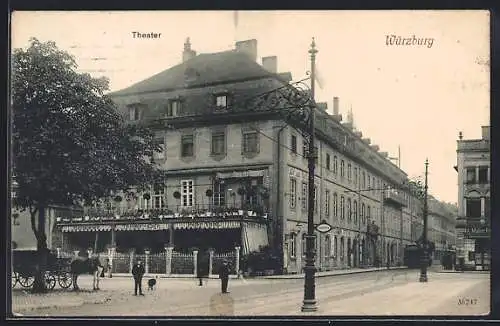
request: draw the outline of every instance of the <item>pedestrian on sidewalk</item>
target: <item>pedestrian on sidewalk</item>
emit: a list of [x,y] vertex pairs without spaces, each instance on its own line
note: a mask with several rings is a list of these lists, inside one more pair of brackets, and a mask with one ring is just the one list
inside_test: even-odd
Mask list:
[[219,269],[219,277],[221,280],[221,292],[224,293],[228,293],[227,289],[228,285],[229,276],[230,270],[229,265],[227,260],[224,260],[222,263],[221,267]]
[[142,280],[143,276],[145,273],[145,269],[143,265],[141,260],[138,260],[132,269],[132,274],[134,278],[135,287],[134,291],[134,295],[137,295],[137,291],[139,290],[139,295],[144,295],[142,291]]

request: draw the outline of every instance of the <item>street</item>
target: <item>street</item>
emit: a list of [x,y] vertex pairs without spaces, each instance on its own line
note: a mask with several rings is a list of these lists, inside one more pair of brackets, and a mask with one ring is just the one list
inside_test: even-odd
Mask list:
[[[156,290],[148,291],[144,279],[144,288],[145,296],[133,296],[133,280],[123,277],[109,279],[102,279],[101,290],[97,292],[84,291],[77,293],[70,291],[59,291],[49,294],[53,297],[60,297],[61,304],[42,309],[24,309],[22,302],[22,291],[13,290],[13,311],[24,316],[215,316],[219,315],[232,316],[269,315],[309,315],[300,311],[302,302],[304,279],[277,280],[257,279],[229,280],[229,294],[220,294],[220,280],[210,279],[204,287],[199,287],[196,279],[159,279]],[[418,270],[388,270],[383,271],[316,278],[316,297],[319,309],[314,315],[454,315],[476,315],[489,313],[490,297],[490,276],[486,273],[442,273],[429,271],[429,283],[418,283]],[[85,296],[90,299],[79,305],[67,306],[61,303]],[[80,288],[91,289],[91,277],[83,276],[80,281]]]

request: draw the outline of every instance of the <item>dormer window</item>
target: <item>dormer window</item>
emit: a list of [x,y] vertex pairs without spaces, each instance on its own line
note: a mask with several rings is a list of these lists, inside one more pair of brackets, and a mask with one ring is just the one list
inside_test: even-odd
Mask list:
[[176,117],[180,115],[180,112],[182,103],[180,99],[173,99],[175,100],[170,100],[168,105],[167,110],[166,116],[169,117]]
[[216,98],[216,107],[222,109],[226,109],[227,107],[227,95],[217,95]]
[[140,120],[140,108],[137,106],[130,106],[129,109],[129,120],[132,121],[136,121]]

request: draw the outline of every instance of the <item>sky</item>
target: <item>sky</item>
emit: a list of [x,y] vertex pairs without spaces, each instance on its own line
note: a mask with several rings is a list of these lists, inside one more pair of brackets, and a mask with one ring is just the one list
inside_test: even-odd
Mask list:
[[[308,50],[313,36],[318,50],[316,71],[321,85],[316,84],[316,102],[328,102],[328,110],[332,112],[333,97],[339,97],[341,114],[346,118],[348,110],[352,108],[355,128],[392,157],[398,157],[398,145],[401,151],[401,168],[412,178],[423,178],[426,157],[429,161],[429,192],[439,200],[456,203],[458,194],[458,176],[455,170],[458,133],[462,131],[465,139],[481,138],[481,126],[490,124],[489,15],[487,11],[264,11],[218,11],[56,12],[14,12],[11,18],[11,48],[27,47],[32,36],[42,41],[55,41],[57,46],[75,56],[80,71],[89,73],[96,77],[105,76],[109,78],[111,91],[122,89],[181,62],[184,41],[189,37],[194,50],[200,53],[218,52],[233,49],[235,41],[256,39],[258,43],[258,63],[262,57],[277,55],[279,72],[291,72],[294,80],[304,79],[311,68]],[[404,38],[427,39],[427,45],[388,45],[387,35]],[[162,33],[157,39],[139,39],[133,37],[132,32],[149,33]]]

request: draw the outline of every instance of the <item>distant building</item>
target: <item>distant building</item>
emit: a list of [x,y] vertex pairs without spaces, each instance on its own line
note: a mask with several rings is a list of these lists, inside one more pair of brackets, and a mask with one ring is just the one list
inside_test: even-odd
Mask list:
[[456,231],[455,226],[456,224],[457,206],[441,202],[430,196],[428,203],[428,239],[435,244],[434,258],[436,261],[440,261],[444,252],[455,247],[456,245]]
[[483,126],[481,139],[464,140],[461,131],[457,143],[457,164],[454,168],[458,173],[458,203],[457,228],[457,248],[459,252],[458,257],[464,259],[466,265],[475,266],[476,269],[489,269],[491,260],[491,219],[490,196],[490,166],[491,162],[490,153],[490,126]]
[[[178,251],[213,248],[218,252],[228,252],[239,246],[243,255],[267,245],[279,253],[284,271],[288,273],[301,273],[305,263],[305,235],[307,231],[307,147],[300,129],[284,117],[282,111],[269,109],[264,102],[254,111],[250,99],[289,84],[292,78],[290,73],[278,73],[278,60],[275,56],[262,58],[262,65],[257,63],[257,40],[237,41],[235,50],[197,55],[187,40],[184,46],[183,62],[125,89],[110,94],[129,124],[144,124],[154,130],[162,152],[153,154],[152,160],[165,171],[165,178],[143,193],[118,196],[87,210],[85,215],[77,219],[59,219],[58,228],[70,241],[66,250],[95,245],[99,252],[110,246],[123,253],[130,250],[160,252],[172,246]],[[334,228],[327,234],[317,234],[317,268],[323,270],[340,268],[402,263],[404,247],[414,242],[418,236],[413,226],[422,222],[421,205],[402,185],[408,181],[407,174],[390,161],[387,154],[353,127],[352,121],[342,123],[338,98],[334,98],[332,113],[326,103],[318,103],[316,120],[318,159],[316,169],[315,222],[326,221]]]

